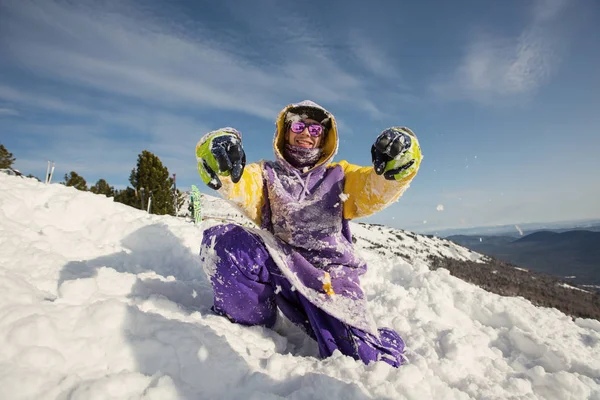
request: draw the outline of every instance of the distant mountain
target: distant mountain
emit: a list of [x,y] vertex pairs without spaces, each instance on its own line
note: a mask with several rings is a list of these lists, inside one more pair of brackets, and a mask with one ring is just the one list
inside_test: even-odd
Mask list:
[[459,235],[449,236],[447,239],[475,251],[495,257],[503,261],[540,272],[563,277],[573,277],[572,282],[579,284],[600,285],[600,232],[585,230],[573,230],[560,233],[549,231],[539,231],[517,239],[505,236],[481,236]]
[[505,245],[515,241],[515,237],[509,236],[481,236],[459,235],[456,235],[445,238],[468,248],[477,246],[480,247]]
[[544,243],[542,244],[551,243],[557,244],[568,243],[572,243],[572,242],[583,245],[587,245],[598,244],[597,240],[600,236],[600,232],[594,232],[587,230],[572,230],[560,233],[549,231],[541,231],[530,234],[513,242],[516,243]]
[[518,237],[541,231],[550,231],[558,233],[575,230],[584,230],[600,232],[600,220],[596,219],[584,220],[566,221],[543,223],[521,223],[506,225],[501,225],[478,227],[474,227],[454,229],[447,229],[423,232],[427,234],[433,234],[439,237],[446,237],[460,235],[464,235],[471,236],[475,235],[496,236],[509,236]]

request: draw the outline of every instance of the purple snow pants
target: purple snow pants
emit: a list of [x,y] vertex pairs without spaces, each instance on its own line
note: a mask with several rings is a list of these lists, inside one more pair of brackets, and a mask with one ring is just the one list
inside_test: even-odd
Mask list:
[[349,326],[310,303],[303,295],[292,289],[290,282],[284,277],[266,249],[261,239],[238,225],[229,224],[214,226],[204,231],[203,249],[212,247],[216,255],[216,264],[210,275],[214,293],[214,303],[213,310],[235,322],[247,325],[263,325],[271,328],[277,319],[277,307],[292,322],[302,327],[311,337],[317,341],[321,357],[328,357],[337,349],[343,354],[362,360],[365,364],[380,360],[398,368],[403,361],[404,342],[395,331],[388,329],[379,329],[380,339],[359,329]]

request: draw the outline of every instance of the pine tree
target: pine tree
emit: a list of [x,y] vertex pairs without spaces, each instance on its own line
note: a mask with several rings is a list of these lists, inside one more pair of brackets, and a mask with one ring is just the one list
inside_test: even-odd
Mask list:
[[137,209],[141,209],[140,199],[137,195],[136,191],[130,187],[123,190],[115,191],[114,198],[114,202],[119,202]]
[[8,152],[4,145],[0,144],[0,168],[4,169],[6,168],[10,168],[14,162],[15,160],[12,153]]
[[98,194],[102,194],[108,197],[112,197],[116,194],[115,193],[114,187],[109,185],[106,180],[102,179],[99,179],[90,189],[91,192]]
[[66,186],[70,186],[74,187],[79,190],[84,191],[88,191],[87,183],[85,179],[74,171],[71,171],[70,174],[65,174],[64,177],[65,182],[60,182]]
[[175,210],[175,203],[173,193],[173,179],[169,176],[169,172],[166,166],[164,166],[159,158],[151,152],[145,150],[138,156],[137,167],[132,170],[129,180],[131,184],[138,192],[143,188],[145,192],[145,204],[147,206],[151,192],[151,213],[161,215],[169,214],[174,216]]

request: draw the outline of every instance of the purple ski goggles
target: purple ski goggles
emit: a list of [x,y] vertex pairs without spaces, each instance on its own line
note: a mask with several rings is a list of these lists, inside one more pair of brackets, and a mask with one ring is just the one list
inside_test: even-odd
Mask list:
[[317,137],[324,133],[324,128],[321,124],[317,123],[306,123],[301,121],[291,123],[291,128],[292,132],[298,134],[304,131],[308,126],[308,131],[310,136]]

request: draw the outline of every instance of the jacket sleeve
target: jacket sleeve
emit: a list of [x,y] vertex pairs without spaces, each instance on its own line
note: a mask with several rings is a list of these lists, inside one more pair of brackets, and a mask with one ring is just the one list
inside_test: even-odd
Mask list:
[[263,186],[262,166],[259,162],[246,165],[240,181],[234,184],[229,177],[220,177],[222,182],[222,186],[218,191],[222,196],[230,201],[242,210],[246,216],[252,220],[258,225],[260,225],[262,207],[265,201],[264,197]]
[[373,214],[385,208],[397,200],[409,186],[411,182],[418,170],[401,180],[387,180],[382,176],[376,174],[373,167],[362,167],[348,163],[344,160],[338,163],[343,169],[345,176],[344,193],[347,197],[344,203],[343,214],[345,219],[351,219],[363,217]]

